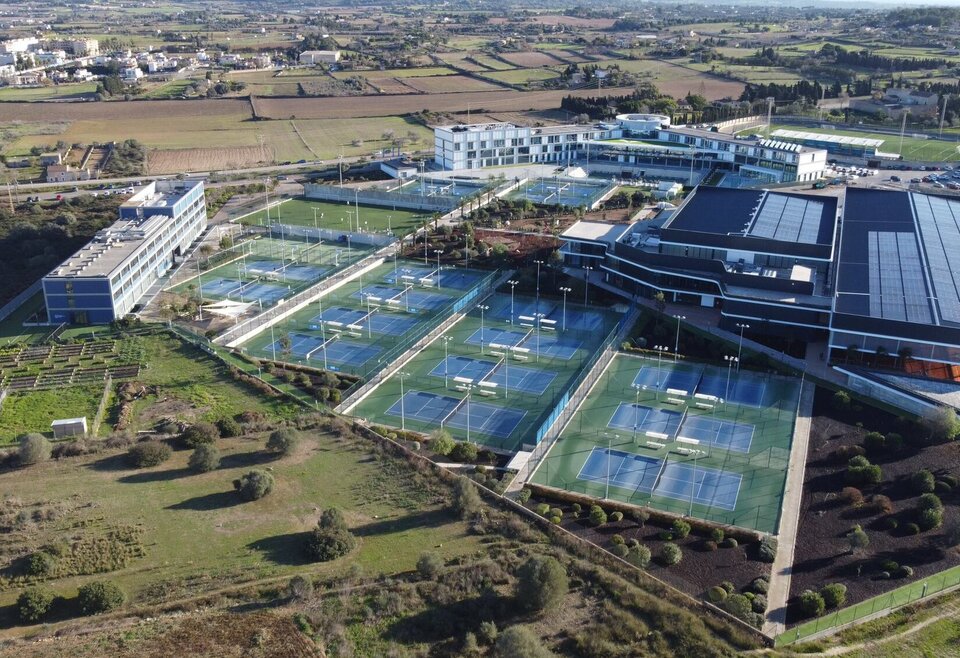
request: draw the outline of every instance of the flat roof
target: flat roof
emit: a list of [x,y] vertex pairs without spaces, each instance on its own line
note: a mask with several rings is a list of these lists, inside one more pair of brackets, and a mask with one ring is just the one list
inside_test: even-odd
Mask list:
[[819,258],[829,258],[836,224],[836,197],[820,196],[754,190],[705,187],[700,185],[663,227],[661,238],[667,242],[736,250],[753,251]]
[[777,129],[771,133],[771,136],[789,139],[816,141],[842,145],[858,146],[878,148],[884,143],[884,140],[861,137],[857,137],[842,135],[835,135],[802,131],[797,131],[786,129]]
[[580,221],[575,223],[567,229],[561,234],[561,238],[585,240],[612,244],[628,231],[632,225],[628,223],[614,224],[605,222],[587,221]]

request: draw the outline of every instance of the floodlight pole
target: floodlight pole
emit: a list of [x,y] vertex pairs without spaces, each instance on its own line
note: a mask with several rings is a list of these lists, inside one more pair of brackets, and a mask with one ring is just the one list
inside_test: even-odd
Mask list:
[[677,329],[675,342],[674,359],[676,364],[678,358],[679,342],[679,337],[681,320],[685,320],[687,318],[681,315],[673,315],[677,320]]
[[573,290],[568,287],[560,287],[559,289],[563,294],[563,315],[562,328],[565,332],[566,328],[566,304],[567,294]]
[[537,266],[536,296],[536,310],[539,311],[540,282],[540,268],[543,263],[544,262],[540,260],[534,261]]
[[489,306],[485,305],[478,305],[477,308],[479,309],[481,317],[481,324],[480,347],[481,355],[485,354],[484,353],[484,332],[485,334],[484,325],[484,311],[489,309]]
[[636,444],[639,417],[639,397],[641,388],[640,385],[634,384],[633,386],[636,392],[636,401],[634,411],[635,411],[633,439]]
[[328,370],[327,355],[327,348],[325,334],[325,322],[322,316],[323,315],[322,302],[322,297],[318,297],[318,305],[320,313],[321,338],[323,343],[322,351],[323,355],[324,371]]
[[451,339],[451,336],[441,336],[442,340],[444,344],[444,372],[445,388],[448,388],[448,344]]
[[690,500],[688,512],[688,516],[692,516],[692,511],[694,499],[694,493],[696,485],[697,465],[697,461],[701,451],[695,448],[693,452],[694,463],[693,480],[692,478],[691,487]]
[[401,417],[401,430],[405,432],[405,420],[404,397],[404,379],[408,373],[399,371],[401,399],[400,397]]
[[511,286],[511,314],[510,321],[511,325],[514,324],[514,298],[515,288],[519,282],[515,280],[510,280],[506,282]]
[[272,325],[270,329],[271,333],[271,339],[272,357],[273,361],[276,361],[276,344],[275,340],[274,329]]
[[542,320],[545,316],[545,314],[539,312],[534,314],[536,325],[536,361],[539,362],[540,331]]
[[433,251],[437,257],[437,288],[439,289],[441,288],[440,265],[440,257],[443,252],[440,248]]
[[725,355],[724,358],[728,363],[728,373],[726,385],[725,390],[725,399],[729,399],[729,387],[732,367],[735,362],[738,364],[738,371],[739,369],[739,358]]
[[467,390],[466,402],[467,416],[467,435],[466,439],[469,444],[471,442],[470,435],[470,409],[471,397],[472,391],[475,385],[473,383],[464,384]]
[[584,281],[585,285],[584,296],[584,306],[587,306],[588,302],[588,293],[590,273],[594,268],[586,265],[583,269],[584,269],[586,273]]
[[740,336],[738,348],[737,359],[737,369],[739,373],[740,366],[739,363],[741,358],[742,350],[743,338],[744,330],[750,328],[750,324],[740,323],[735,324],[740,330]]
[[660,379],[661,377],[661,367],[662,353],[665,351],[669,351],[669,346],[658,345],[654,347],[658,354],[658,360],[657,383],[657,391],[658,393],[661,383]]

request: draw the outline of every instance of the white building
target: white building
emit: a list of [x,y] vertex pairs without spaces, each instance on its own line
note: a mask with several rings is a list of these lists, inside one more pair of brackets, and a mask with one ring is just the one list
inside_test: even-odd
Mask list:
[[120,219],[109,227],[98,232],[90,242],[41,280],[50,323],[107,323],[128,315],[151,286],[173,266],[177,259],[185,255],[191,245],[204,231],[207,221],[203,181],[164,180],[150,183],[119,207]]
[[31,47],[36,46],[39,42],[36,37],[23,37],[25,38],[11,39],[6,41],[0,42],[0,52],[11,53],[22,53],[31,49]]
[[124,82],[130,84],[135,83],[145,76],[143,72],[138,66],[132,66],[123,69],[121,77]]
[[303,65],[332,64],[339,62],[341,55],[340,50],[311,50],[300,53],[299,58],[299,63]]
[[78,40],[72,40],[68,42],[68,46],[71,51],[76,57],[95,56],[99,54],[99,41],[96,39],[82,39]]

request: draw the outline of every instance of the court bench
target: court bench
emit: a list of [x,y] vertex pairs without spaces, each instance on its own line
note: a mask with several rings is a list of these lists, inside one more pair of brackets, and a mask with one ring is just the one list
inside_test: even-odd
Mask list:
[[493,391],[482,389],[481,389],[477,391],[481,396],[490,397],[494,396],[497,394]]
[[661,449],[665,447],[665,444],[660,442],[654,441],[650,441],[648,440],[643,443],[644,446],[655,449]]
[[685,404],[685,401],[681,399],[672,397],[665,398],[665,402],[675,405],[681,405]]
[[706,403],[700,402],[695,402],[695,406],[698,408],[706,410],[713,410],[715,405]]
[[513,355],[513,358],[518,361],[528,361],[529,357],[522,355],[515,355],[517,354]]
[[459,391],[465,392],[468,390],[467,386],[461,384],[456,384],[455,389]]
[[682,455],[689,456],[695,452],[693,449],[682,447],[676,447],[671,451]]

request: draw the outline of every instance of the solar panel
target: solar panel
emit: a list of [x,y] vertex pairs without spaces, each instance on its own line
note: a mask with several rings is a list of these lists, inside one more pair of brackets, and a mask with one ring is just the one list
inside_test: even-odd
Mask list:
[[937,304],[942,319],[951,322],[960,322],[960,281],[958,281],[958,271],[951,266],[951,258],[960,253],[960,203],[937,197],[911,194],[918,225],[928,263]]
[[818,236],[824,205],[820,202],[774,194],[766,194],[748,234],[754,237],[767,238],[779,241],[815,244]]
[[868,236],[868,248],[870,315],[886,319],[924,323],[932,322],[923,272],[923,265],[915,235],[910,232],[883,232],[869,231]]

